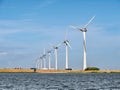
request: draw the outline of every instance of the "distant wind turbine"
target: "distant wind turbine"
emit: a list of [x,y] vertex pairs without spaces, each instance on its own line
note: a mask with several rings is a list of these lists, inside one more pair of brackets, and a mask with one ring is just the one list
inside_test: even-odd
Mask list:
[[51,69],[51,51],[53,50],[50,50],[46,53],[48,53],[48,66],[49,64],[48,69]]
[[71,47],[67,38],[68,34],[67,30],[66,32],[65,41],[64,39],[63,44],[65,44],[66,48],[66,65],[65,69],[68,70],[69,69],[68,60],[68,48],[72,48]]
[[38,69],[42,69],[42,61],[43,57],[39,57],[35,60],[36,64],[36,68]]
[[40,59],[38,58],[35,60],[36,64],[36,68],[39,69],[40,69]]
[[42,63],[43,57],[40,57],[40,64],[41,68],[40,66],[41,70],[43,68]]
[[44,61],[44,68],[42,69],[46,69],[46,51],[44,47],[43,59]]
[[61,43],[59,44],[55,46],[54,46],[51,44],[49,44],[53,47],[55,56],[55,68],[57,71],[58,67],[58,47],[61,46]]
[[83,32],[83,40],[84,38],[83,43],[84,47],[84,51],[83,64],[83,69],[84,71],[87,67],[86,58],[86,37],[87,27],[92,21],[95,17],[94,15],[83,28],[80,28],[76,26],[70,26],[71,28],[79,30]]

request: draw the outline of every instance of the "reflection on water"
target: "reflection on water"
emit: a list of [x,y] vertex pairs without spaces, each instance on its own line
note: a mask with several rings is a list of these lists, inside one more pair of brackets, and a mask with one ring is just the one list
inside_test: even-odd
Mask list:
[[60,74],[62,73],[56,74],[49,74],[31,73],[0,73],[0,90],[120,90],[120,74],[118,73],[106,74],[104,73],[100,74],[96,73],[82,74]]

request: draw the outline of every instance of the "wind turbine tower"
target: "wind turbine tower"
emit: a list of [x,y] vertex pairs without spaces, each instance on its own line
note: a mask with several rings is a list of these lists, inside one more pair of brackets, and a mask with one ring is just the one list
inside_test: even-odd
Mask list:
[[42,63],[43,57],[40,57],[40,64],[41,68],[40,66],[41,70],[43,68]]
[[51,69],[51,50],[50,50],[46,53],[48,53],[48,66],[49,64],[48,69]]
[[55,56],[55,68],[57,71],[58,67],[58,48],[61,44],[62,43],[59,44],[55,46],[54,47],[51,43],[50,45],[53,47]]
[[54,48],[55,52],[54,50],[55,58],[55,68],[57,71],[58,67],[58,62],[57,64],[58,60],[58,47],[56,45]]
[[38,57],[36,60],[36,68],[39,69],[40,69],[40,59]]
[[44,49],[43,59],[44,61],[44,69],[46,69],[46,50]]
[[69,69],[68,60],[68,48],[72,48],[71,47],[67,38],[68,32],[66,32],[66,36],[64,41],[63,44],[65,44],[66,48],[66,64],[65,68],[66,70]]
[[79,28],[78,26],[70,26],[71,28],[76,29],[82,31],[83,35],[83,43],[84,47],[83,58],[83,69],[84,71],[87,67],[86,56],[86,37],[87,27],[92,21],[95,17],[94,15],[89,21],[83,28]]

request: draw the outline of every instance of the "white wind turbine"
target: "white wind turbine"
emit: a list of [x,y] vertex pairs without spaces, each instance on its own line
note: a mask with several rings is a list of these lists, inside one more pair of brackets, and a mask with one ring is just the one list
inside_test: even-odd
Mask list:
[[68,48],[71,48],[72,49],[67,38],[68,34],[68,32],[66,32],[66,36],[64,42],[63,40],[63,44],[65,44],[66,48],[66,65],[65,69],[68,70],[69,69],[68,60]]
[[43,66],[42,63],[43,57],[40,57],[40,64],[41,68],[40,66],[41,70]]
[[48,66],[49,64],[48,69],[51,69],[51,51],[53,50],[50,50],[46,53],[48,53]]
[[84,71],[87,67],[86,58],[86,37],[87,27],[92,21],[95,17],[94,15],[89,21],[83,28],[79,28],[78,26],[70,26],[71,28],[79,30],[83,32],[83,40],[84,38],[83,43],[84,47],[84,51],[83,64],[83,69]]
[[36,68],[39,69],[40,67],[40,59],[38,58],[35,60],[36,64]]
[[58,67],[58,47],[61,46],[61,43],[59,44],[55,46],[54,46],[51,44],[49,44],[53,47],[55,56],[55,68],[57,71]]
[[39,57],[35,60],[36,64],[36,68],[38,69],[42,69],[42,61],[43,57]]
[[44,52],[42,58],[43,56],[44,64],[44,68],[42,69],[46,69],[46,50],[44,48]]

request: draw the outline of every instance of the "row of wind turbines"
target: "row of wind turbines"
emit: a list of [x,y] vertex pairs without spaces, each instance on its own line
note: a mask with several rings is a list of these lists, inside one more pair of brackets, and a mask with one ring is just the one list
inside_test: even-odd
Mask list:
[[[55,63],[55,68],[53,69],[57,70],[58,68],[58,48],[63,45],[67,46],[66,47],[66,63],[65,68],[66,70],[70,69],[68,63],[69,58],[68,57],[68,49],[71,48],[72,50],[72,48],[67,38],[68,34],[68,32],[66,32],[66,36],[64,41],[59,44],[55,46],[51,44],[50,44],[54,50]],[[48,50],[46,54],[46,50],[44,48],[44,52],[43,55],[36,60],[36,68],[39,69],[52,69],[51,66],[51,53],[53,50]],[[86,56],[86,38],[87,26],[92,22],[95,17],[94,15],[88,22],[88,23],[81,28],[77,26],[70,25],[70,28],[78,30],[82,32],[83,34],[83,47],[84,45],[83,52],[83,69],[84,71],[87,67]],[[48,68],[46,68],[46,57],[48,54]]]
[[[53,50],[48,50],[46,54],[46,50],[44,49],[44,54],[41,57],[37,58],[37,60],[36,60],[36,68],[40,69],[41,68],[41,69],[53,69],[51,68],[51,54]],[[69,69],[69,67],[68,67],[68,48],[71,48],[72,49],[71,45],[69,43],[68,39],[67,39],[67,35],[69,34],[66,32],[66,37],[65,37],[65,40],[57,45],[55,45],[55,46],[50,43],[49,42],[50,46],[52,46],[53,49],[54,49],[54,57],[55,57],[55,68],[54,68],[56,70],[58,69],[58,49],[60,46],[65,45],[66,46],[66,68],[65,69]],[[46,68],[46,58],[48,54],[48,68]],[[43,61],[44,65],[42,65],[42,61]],[[40,64],[41,64],[41,65]],[[40,67],[41,66],[41,67]]]

